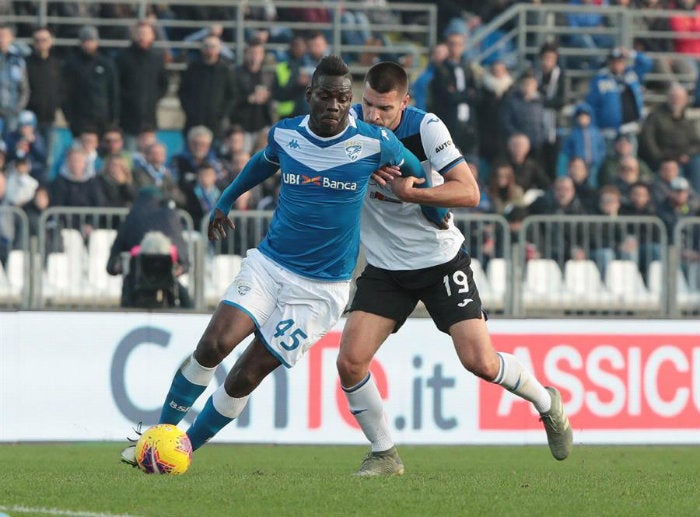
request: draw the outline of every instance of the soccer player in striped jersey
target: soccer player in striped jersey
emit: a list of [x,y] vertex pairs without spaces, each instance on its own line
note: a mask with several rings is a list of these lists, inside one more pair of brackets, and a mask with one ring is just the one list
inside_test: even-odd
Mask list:
[[363,209],[361,239],[368,264],[357,281],[357,287],[342,335],[337,367],[349,408],[371,444],[371,450],[357,473],[361,476],[400,475],[405,469],[393,442],[379,392],[369,372],[371,360],[386,338],[401,327],[419,300],[423,302],[439,330],[450,335],[462,365],[471,372],[485,380],[499,385],[534,404],[544,424],[551,452],[558,461],[566,458],[572,446],[572,432],[558,391],[551,387],[545,388],[514,355],[495,352],[488,333],[477,287],[474,283],[469,256],[464,247],[464,237],[449,217],[447,229],[439,229],[427,222],[420,212],[419,203],[447,207],[468,207],[478,205],[480,193],[476,182],[459,150],[455,146],[445,125],[438,117],[408,105],[408,77],[403,68],[393,62],[383,62],[373,65],[366,75],[362,102],[350,110],[360,119],[389,129],[421,160],[427,174],[432,177],[432,188],[412,188],[422,180],[411,177],[398,177],[386,168],[378,172],[370,183]]
[[[208,400],[187,433],[195,451],[243,411],[250,394],[268,374],[281,365],[292,367],[317,340],[336,324],[347,305],[351,278],[359,251],[360,217],[369,179],[376,170],[385,165],[403,166],[408,173],[425,176],[418,159],[407,151],[391,131],[349,117],[352,98],[352,85],[346,64],[338,56],[328,56],[318,64],[307,93],[310,115],[281,120],[270,129],[267,148],[252,157],[238,176],[225,190],[212,213],[208,229],[209,239],[216,240],[235,228],[228,214],[236,198],[281,170],[280,199],[267,234],[256,249],[249,250],[239,273],[228,288],[193,353],[176,372],[157,423],[178,424],[208,385],[217,366],[245,339],[254,333],[255,338],[237,360],[224,382]],[[424,206],[422,214],[441,225],[448,211]],[[122,451],[122,460],[135,466],[133,446]]]

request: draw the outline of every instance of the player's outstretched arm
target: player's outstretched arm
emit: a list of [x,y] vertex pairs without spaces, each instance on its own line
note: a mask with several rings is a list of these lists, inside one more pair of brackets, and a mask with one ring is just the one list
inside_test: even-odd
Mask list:
[[449,208],[478,206],[480,194],[478,185],[466,162],[461,161],[444,174],[444,184],[436,186],[424,185],[428,188],[414,188],[414,186],[420,186],[426,183],[426,179],[408,176],[402,176],[391,181],[392,190],[397,197],[403,201],[418,203],[422,205],[445,207]]
[[210,240],[217,240],[226,236],[226,227],[229,227],[232,231],[235,227],[232,221],[228,218],[228,214],[235,200],[244,193],[251,189],[273,175],[279,168],[278,164],[268,161],[265,157],[264,151],[260,151],[254,154],[231,184],[228,185],[220,197],[215,208],[211,213],[208,230],[208,236]]

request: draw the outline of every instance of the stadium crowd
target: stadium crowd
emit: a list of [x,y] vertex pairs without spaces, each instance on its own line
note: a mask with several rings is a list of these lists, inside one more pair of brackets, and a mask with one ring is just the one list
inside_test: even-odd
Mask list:
[[[162,29],[159,19],[231,19],[228,8],[160,4],[134,26],[75,26],[41,27],[0,25],[0,203],[25,209],[36,232],[39,215],[48,207],[130,207],[140,187],[154,186],[197,222],[211,211],[220,195],[255,151],[264,148],[267,130],[277,119],[306,113],[305,92],[316,63],[331,50],[324,31],[293,32],[281,26],[247,31],[244,55],[239,65],[227,44],[235,35],[218,24],[193,33],[180,28]],[[515,2],[511,0],[483,2],[437,2],[440,43],[431,49],[429,62],[411,87],[415,105],[435,113],[445,122],[481,186],[480,212],[502,214],[512,223],[533,214],[657,215],[671,231],[680,218],[700,214],[700,131],[687,112],[700,98],[694,94],[700,50],[700,6],[693,0],[668,4],[660,0],[617,0],[614,5],[640,9],[668,7],[688,13],[663,19],[648,17],[642,29],[683,33],[675,38],[635,38],[633,48],[614,47],[610,37],[576,33],[542,45],[537,59],[527,67],[513,61],[507,48],[477,63],[468,47],[469,37]],[[173,79],[165,66],[175,59],[186,65],[174,84],[184,116],[183,149],[167,149],[158,137],[157,110]],[[371,32],[371,23],[406,22],[389,9],[362,11],[362,2],[346,2],[344,43],[392,45],[385,35]],[[269,1],[266,8],[250,8],[247,19],[329,21],[331,9],[278,9]],[[124,4],[56,3],[57,16],[133,17],[132,8]],[[277,177],[236,201],[236,209],[273,209],[276,205]],[[565,68],[590,69],[593,77],[574,106],[566,106],[563,83]],[[57,120],[64,120],[74,140],[55,164],[51,162]],[[565,17],[571,27],[596,27],[607,23],[604,10]],[[696,78],[687,83],[646,84],[645,75],[651,71],[683,73]],[[604,49],[606,58],[560,58],[559,45]],[[177,53],[153,45],[158,40],[198,41],[201,50]],[[6,221],[0,225],[0,262],[5,260],[14,235]],[[370,64],[380,59],[406,60],[406,55],[348,54],[345,59]],[[651,86],[666,93],[666,101],[649,109],[643,97]],[[12,2],[0,9],[14,9],[14,14],[33,14],[32,2]],[[54,37],[77,38],[76,48],[58,50],[53,44]],[[132,39],[126,48],[102,48],[101,39]],[[650,59],[646,52],[674,50],[676,59]],[[571,0],[561,3],[607,5],[607,0]],[[285,52],[265,50],[268,42],[285,42]],[[622,256],[630,241],[613,242],[614,253]],[[17,40],[17,35],[31,39],[31,46]]]

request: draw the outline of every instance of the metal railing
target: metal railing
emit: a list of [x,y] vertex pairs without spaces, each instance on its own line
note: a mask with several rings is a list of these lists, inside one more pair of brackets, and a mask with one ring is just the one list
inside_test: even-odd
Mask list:
[[30,255],[23,252],[29,249],[30,238],[29,219],[22,209],[11,206],[0,206],[0,239],[4,239],[3,245],[7,253],[5,265],[0,265],[0,309],[9,308],[29,308],[31,303],[31,284],[30,261],[26,258]]
[[[243,50],[246,44],[246,31],[258,29],[286,29],[305,32],[312,30],[320,30],[327,34],[333,51],[339,54],[369,52],[381,55],[402,50],[414,56],[409,65],[417,70],[422,64],[422,58],[437,40],[436,27],[437,7],[429,3],[392,2],[389,6],[353,2],[316,0],[275,0],[274,5],[278,12],[288,9],[326,9],[331,15],[331,21],[323,23],[314,23],[296,19],[288,20],[256,20],[246,18],[248,8],[264,7],[269,3],[262,0],[245,0],[241,1],[221,0],[173,0],[166,3],[172,7],[214,8],[216,17],[209,19],[179,19],[168,15],[156,17],[155,24],[166,33],[174,31],[192,33],[215,24],[222,26],[226,37],[223,42],[234,51],[238,65],[243,62]],[[32,3],[34,12],[30,14],[10,15],[5,18],[8,23],[51,27],[60,34],[62,28],[77,31],[81,25],[92,25],[98,28],[130,28],[153,12],[161,12],[162,3],[148,0],[138,0],[131,2],[117,2],[105,0],[39,0]],[[409,15],[425,23],[372,23],[370,18],[369,30],[374,33],[395,35],[392,47],[377,47],[370,45],[351,45],[343,42],[346,32],[356,30],[354,26],[343,23],[342,12],[347,9],[369,13],[386,11],[387,8],[401,17]],[[59,16],[55,9],[61,4],[76,4],[95,9],[104,4],[116,4],[125,8],[125,17],[111,18],[95,16]],[[200,43],[178,39],[156,41],[157,47],[178,53],[200,48]],[[100,45],[106,48],[117,48],[129,46],[129,38],[117,39],[101,38]],[[57,37],[54,43],[59,47],[68,47],[78,45],[76,37]],[[269,51],[287,50],[287,42],[270,42],[265,45]],[[350,66],[353,73],[364,73],[367,67],[355,63]],[[175,71],[184,68],[183,62],[173,62],[168,66]]]
[[[529,216],[511,241],[511,229],[500,215],[456,213],[455,222],[466,237],[465,243],[471,255],[475,281],[486,310],[511,317],[663,317],[700,316],[700,217],[682,219],[675,228],[671,240],[662,221],[655,217],[562,216]],[[0,217],[10,214],[17,219],[19,229],[15,243],[14,290],[4,289],[0,274],[0,309],[38,309],[47,308],[89,310],[119,308],[122,277],[111,277],[106,272],[107,259],[118,225],[126,216],[127,209],[90,209],[50,208],[41,216],[37,238],[29,239],[27,219],[19,209],[0,209]],[[188,214],[181,211],[191,267],[185,281],[198,311],[207,311],[214,307],[239,270],[247,250],[256,246],[267,231],[273,211],[231,211],[236,228],[222,241],[208,242],[206,218],[196,230]],[[360,260],[356,275],[365,264]]]

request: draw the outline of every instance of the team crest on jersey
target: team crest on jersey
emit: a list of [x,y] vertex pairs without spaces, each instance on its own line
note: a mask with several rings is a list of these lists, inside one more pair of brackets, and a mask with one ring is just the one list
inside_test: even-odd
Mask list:
[[357,141],[349,141],[345,143],[345,150],[346,154],[351,161],[355,161],[359,156],[362,150],[362,143]]

